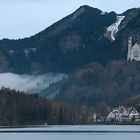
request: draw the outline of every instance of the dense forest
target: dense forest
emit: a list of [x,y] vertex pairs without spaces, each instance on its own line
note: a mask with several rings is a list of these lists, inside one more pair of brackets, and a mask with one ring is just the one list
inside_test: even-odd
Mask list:
[[98,118],[107,116],[111,109],[114,107],[122,105],[129,107],[135,107],[140,113],[140,87],[139,85],[140,77],[139,73],[140,69],[140,63],[136,62],[120,61],[111,61],[106,66],[96,63],[89,64],[83,68],[79,69],[61,84],[59,83],[60,92],[55,98],[55,100],[50,100],[45,97],[41,97],[37,94],[27,94],[17,91],[4,88],[0,89],[0,125],[11,126],[28,125],[51,124],[94,124],[94,114],[95,112]]
[[73,74],[72,74],[61,88],[60,93],[61,94],[57,95],[56,99],[59,100],[66,102],[70,102],[75,104],[88,105],[89,107],[92,106],[96,107],[99,103],[104,103],[108,106],[110,107],[114,107],[120,105],[131,105],[140,109],[139,98],[140,100],[140,73],[139,75],[140,69],[140,64],[139,62],[119,61],[111,61],[105,66],[104,66],[98,63],[92,63],[78,70]]
[[77,106],[70,104],[66,104],[58,102],[55,102],[39,96],[38,94],[26,94],[19,92],[14,91],[16,90],[10,90],[6,88],[2,88],[0,91],[0,126],[12,126],[31,125],[42,125],[47,123],[48,124],[89,124],[93,123],[93,122],[92,118],[88,118],[94,113],[94,108],[90,108],[85,106]]

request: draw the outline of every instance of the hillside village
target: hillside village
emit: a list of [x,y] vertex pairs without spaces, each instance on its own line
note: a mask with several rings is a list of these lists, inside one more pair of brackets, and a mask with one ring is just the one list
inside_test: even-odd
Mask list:
[[138,111],[134,108],[133,107],[127,108],[123,107],[125,106],[121,106],[117,108],[115,108],[109,113],[107,117],[107,121],[112,122],[138,122],[139,120],[139,116],[140,118]]
[[113,108],[110,113],[106,116],[99,116],[98,113],[94,113],[92,117],[94,121],[94,122],[99,123],[97,122],[104,123],[102,122],[111,123],[124,123],[139,122],[140,120],[140,115],[139,113],[135,108],[131,107],[127,108],[123,106],[118,106],[120,107]]

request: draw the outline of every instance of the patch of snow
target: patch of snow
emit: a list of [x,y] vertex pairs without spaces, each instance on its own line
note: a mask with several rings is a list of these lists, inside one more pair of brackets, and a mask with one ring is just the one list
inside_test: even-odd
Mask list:
[[101,15],[106,15],[108,13],[106,12],[101,12]]
[[115,40],[115,36],[119,30],[118,28],[122,21],[125,17],[126,16],[117,16],[116,22],[111,25],[108,27],[107,28],[107,33],[109,33],[110,37],[109,37],[113,42]]
[[0,88],[4,87],[17,90],[30,93],[39,92],[44,89],[48,87],[50,85],[48,84],[54,83],[58,81],[63,79],[63,78],[67,76],[64,74],[60,74],[62,73],[56,74],[50,73],[36,76],[30,75],[20,75],[12,73],[1,73],[0,76]]

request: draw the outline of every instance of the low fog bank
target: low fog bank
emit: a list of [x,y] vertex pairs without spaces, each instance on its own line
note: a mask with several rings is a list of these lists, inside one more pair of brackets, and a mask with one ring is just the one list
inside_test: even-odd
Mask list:
[[67,76],[64,74],[59,73],[57,74],[50,73],[41,75],[34,76],[32,75],[20,75],[12,73],[0,73],[0,88],[4,87],[7,88],[13,89],[25,92],[32,93],[40,92],[41,91],[49,86],[49,84],[54,83],[61,80],[65,77]]

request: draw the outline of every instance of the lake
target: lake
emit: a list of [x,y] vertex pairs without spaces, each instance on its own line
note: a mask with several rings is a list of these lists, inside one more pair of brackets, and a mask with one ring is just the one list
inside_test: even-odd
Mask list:
[[3,140],[47,140],[45,139],[52,140],[130,140],[139,139],[140,137],[140,126],[138,125],[88,125],[82,126],[84,125],[76,126],[71,126],[67,125],[69,126],[48,126],[44,127],[26,128],[22,128],[0,129],[0,139]]

